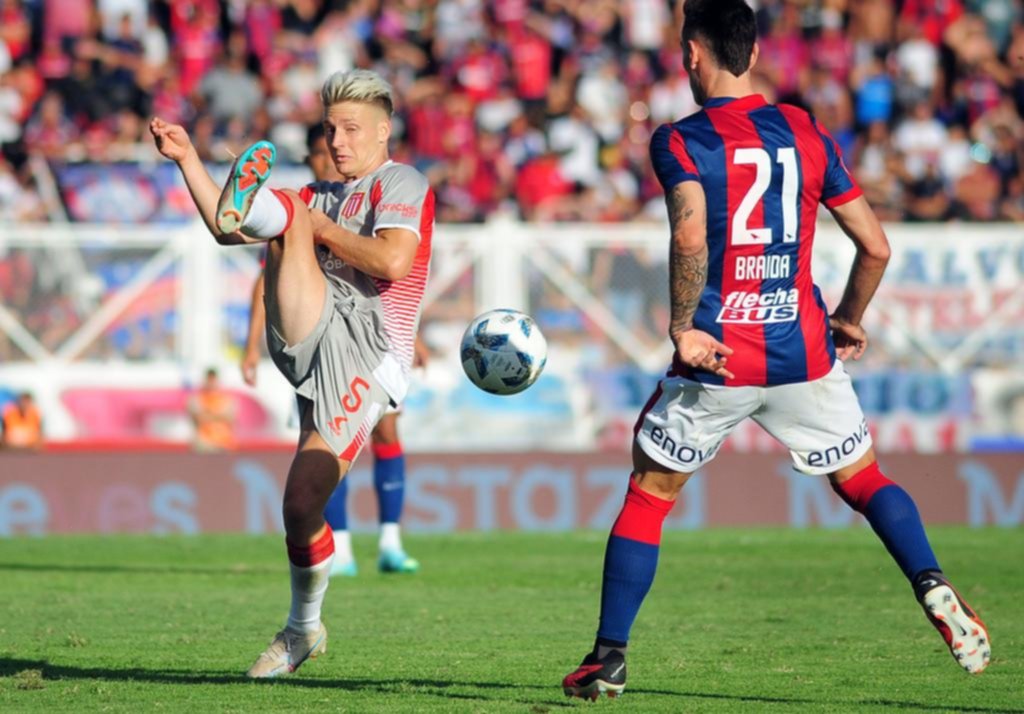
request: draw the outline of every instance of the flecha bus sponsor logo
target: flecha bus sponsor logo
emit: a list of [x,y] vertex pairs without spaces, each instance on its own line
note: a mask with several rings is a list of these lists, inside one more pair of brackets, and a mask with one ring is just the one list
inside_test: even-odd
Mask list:
[[717,318],[718,323],[759,324],[795,321],[798,317],[799,289],[780,289],[764,293],[741,291],[734,291],[725,297],[722,308]]

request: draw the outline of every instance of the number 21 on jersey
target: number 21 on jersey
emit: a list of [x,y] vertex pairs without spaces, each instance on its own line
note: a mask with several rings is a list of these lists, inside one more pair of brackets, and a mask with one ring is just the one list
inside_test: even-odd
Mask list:
[[[754,182],[741,201],[733,216],[731,224],[731,244],[735,246],[744,245],[769,245],[774,239],[772,226],[752,227],[748,225],[752,213],[770,187],[772,178],[772,162],[770,153],[762,148],[737,148],[734,153],[733,164],[738,165],[753,165],[756,171]],[[799,183],[798,168],[795,147],[782,147],[777,150],[776,163],[781,164],[783,171],[782,199],[783,217],[783,243],[797,242],[797,206]]]

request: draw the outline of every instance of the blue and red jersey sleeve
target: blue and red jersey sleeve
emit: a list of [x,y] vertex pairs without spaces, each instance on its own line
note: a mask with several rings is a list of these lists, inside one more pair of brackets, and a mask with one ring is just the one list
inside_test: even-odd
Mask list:
[[700,181],[697,167],[686,148],[682,134],[669,124],[664,124],[657,129],[651,139],[649,151],[653,168],[666,194],[684,181]]
[[820,137],[825,149],[826,165],[821,200],[828,208],[833,208],[849,202],[863,195],[862,191],[846,167],[840,148],[827,129],[818,124],[817,120],[811,116],[811,123]]

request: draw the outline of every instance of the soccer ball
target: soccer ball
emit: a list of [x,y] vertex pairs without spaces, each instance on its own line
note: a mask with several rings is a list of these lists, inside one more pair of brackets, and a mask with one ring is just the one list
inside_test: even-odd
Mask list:
[[509,395],[523,391],[535,382],[545,366],[547,351],[547,342],[532,317],[518,311],[509,309],[498,309],[483,313],[472,321],[463,335],[460,354],[465,373],[477,387],[492,394]]

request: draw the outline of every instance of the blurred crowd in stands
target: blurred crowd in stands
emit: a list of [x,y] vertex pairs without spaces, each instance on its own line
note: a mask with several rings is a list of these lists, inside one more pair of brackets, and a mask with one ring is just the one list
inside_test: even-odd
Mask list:
[[[398,97],[394,155],[426,171],[438,191],[438,216],[441,221],[478,221],[497,213],[533,220],[618,221],[662,217],[661,193],[647,163],[647,140],[655,127],[696,110],[682,65],[678,36],[682,2],[678,0],[0,0],[0,221],[45,219],[47,212],[29,156],[56,162],[154,161],[145,125],[152,114],[187,125],[204,159],[221,162],[256,138],[271,138],[291,160],[302,161],[306,126],[319,120],[318,87],[328,73],[360,66],[379,70],[393,83]],[[811,109],[834,134],[873,203],[885,220],[1024,220],[1024,121],[1024,31],[1021,0],[754,0],[761,34],[756,86],[770,101],[791,102]]]

